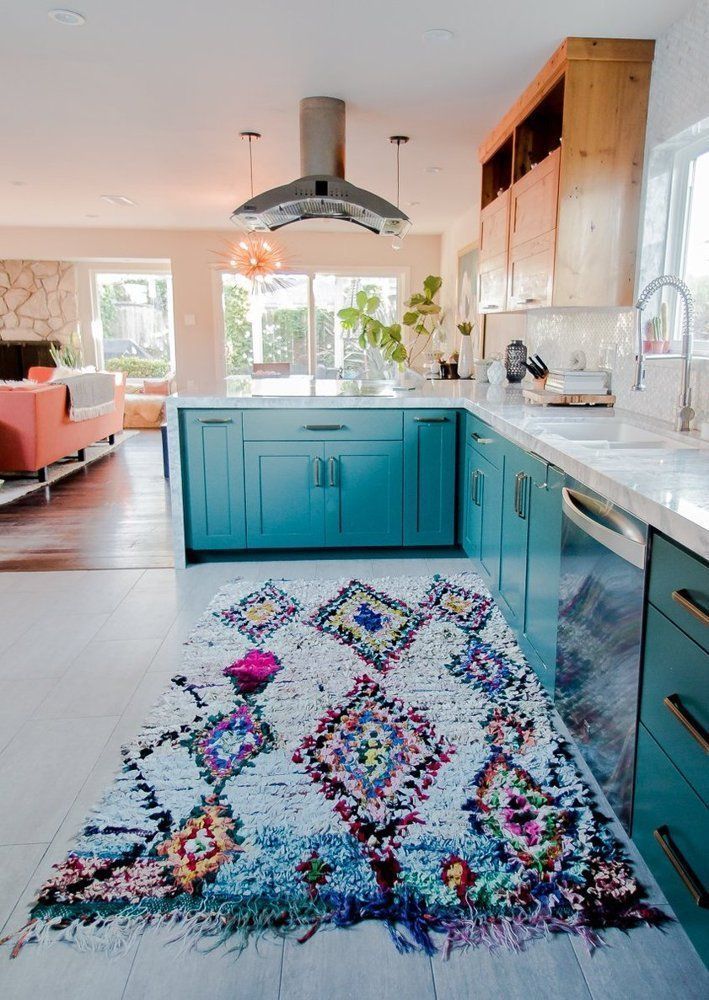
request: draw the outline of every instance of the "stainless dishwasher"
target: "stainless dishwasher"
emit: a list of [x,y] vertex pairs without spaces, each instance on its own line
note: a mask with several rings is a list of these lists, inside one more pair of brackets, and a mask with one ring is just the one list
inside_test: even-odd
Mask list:
[[555,702],[558,710],[609,801],[625,828],[630,829],[639,691],[647,537],[647,526],[625,511],[569,477],[562,491],[563,521]]

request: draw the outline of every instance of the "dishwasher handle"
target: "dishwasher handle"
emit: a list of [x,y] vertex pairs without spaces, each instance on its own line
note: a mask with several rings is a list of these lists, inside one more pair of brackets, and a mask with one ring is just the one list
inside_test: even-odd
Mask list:
[[[640,569],[644,569],[646,561],[646,542],[642,533],[633,522],[614,507],[609,507],[594,498],[564,486],[562,490],[562,501],[563,513],[569,520],[590,537],[627,562]],[[593,516],[586,512],[591,511]]]

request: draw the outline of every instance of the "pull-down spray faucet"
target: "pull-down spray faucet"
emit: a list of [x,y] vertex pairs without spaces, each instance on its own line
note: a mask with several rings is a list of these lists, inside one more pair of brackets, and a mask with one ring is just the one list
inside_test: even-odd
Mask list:
[[683,362],[681,388],[675,429],[685,432],[690,430],[690,424],[695,415],[691,402],[691,367],[693,340],[693,319],[694,309],[692,296],[689,288],[683,280],[674,275],[662,275],[652,280],[640,293],[635,306],[637,312],[636,341],[636,368],[635,381],[632,388],[637,391],[645,390],[645,359],[643,349],[643,333],[642,312],[649,298],[662,287],[673,287],[683,299],[682,348],[682,356]]

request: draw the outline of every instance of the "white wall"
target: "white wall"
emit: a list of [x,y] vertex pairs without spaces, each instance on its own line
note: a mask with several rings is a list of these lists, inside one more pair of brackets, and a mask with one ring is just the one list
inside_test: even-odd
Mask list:
[[[220,249],[225,239],[235,239],[235,230],[215,231],[102,229],[94,228],[58,229],[0,227],[0,259],[48,259],[79,262],[132,260],[168,262],[172,271],[175,321],[175,355],[179,389],[183,391],[212,393],[222,391],[221,379],[222,334],[216,276],[211,251]],[[410,287],[417,287],[429,273],[437,273],[440,265],[440,236],[408,236],[399,252],[393,251],[390,240],[362,232],[320,232],[294,228],[274,236],[287,249],[295,271],[299,264],[328,267],[389,267],[407,269]],[[84,332],[90,320],[88,270],[78,267],[79,314]]]

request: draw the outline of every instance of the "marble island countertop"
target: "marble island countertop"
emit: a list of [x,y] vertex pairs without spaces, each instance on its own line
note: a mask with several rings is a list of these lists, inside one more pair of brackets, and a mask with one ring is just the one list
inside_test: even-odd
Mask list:
[[[675,434],[664,423],[620,409],[538,407],[523,403],[520,388],[493,386],[472,381],[425,381],[410,390],[398,390],[392,384],[325,380],[296,377],[285,379],[229,379],[226,395],[199,397],[170,397],[167,422],[176,430],[176,411],[183,408],[370,408],[420,408],[431,407],[464,409],[480,417],[515,444],[555,464],[566,473],[709,560],[709,446],[695,435]],[[567,434],[581,433],[587,440],[575,440]],[[618,439],[605,444],[600,435]]]

